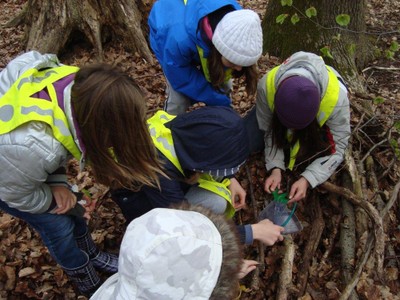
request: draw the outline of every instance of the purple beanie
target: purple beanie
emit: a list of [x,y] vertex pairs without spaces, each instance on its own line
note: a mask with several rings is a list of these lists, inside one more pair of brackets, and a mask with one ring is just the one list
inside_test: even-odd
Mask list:
[[284,80],[278,87],[275,97],[275,110],[280,121],[284,126],[290,129],[302,129],[308,126],[315,118],[318,112],[320,105],[320,95],[315,84],[307,78],[299,76],[293,76]]

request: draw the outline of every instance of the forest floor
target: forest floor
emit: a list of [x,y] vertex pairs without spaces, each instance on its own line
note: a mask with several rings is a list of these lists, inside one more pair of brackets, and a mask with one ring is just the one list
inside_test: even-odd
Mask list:
[[[399,143],[399,128],[392,123],[399,119],[400,83],[400,58],[398,52],[394,59],[378,58],[359,72],[364,76],[367,93],[359,94],[351,91],[350,96],[352,104],[352,128],[355,133],[352,145],[357,166],[369,155],[375,163],[375,171],[358,170],[363,175],[362,198],[379,211],[389,203],[390,208],[383,220],[383,231],[381,235],[384,245],[382,270],[376,269],[379,244],[373,243],[369,258],[356,277],[356,289],[359,299],[400,299],[400,282],[399,278],[400,256],[400,206],[397,199],[400,171],[395,152],[399,150],[393,145]],[[260,267],[242,282],[242,293],[238,299],[327,299],[339,299],[344,291],[347,284],[343,274],[341,236],[347,221],[344,207],[351,202],[358,216],[363,214],[363,208],[341,190],[335,193],[328,187],[323,186],[309,193],[308,198],[299,203],[296,214],[304,227],[302,231],[271,247],[265,247],[255,244],[244,249],[247,257],[261,262]],[[77,299],[75,291],[65,275],[52,259],[37,233],[23,222],[0,211],[0,299]],[[102,249],[117,253],[125,228],[124,219],[118,208],[109,198],[108,189],[96,183],[88,168],[79,173],[76,162],[72,161],[68,169],[71,182],[89,190],[98,201],[98,207],[89,224],[94,238]],[[148,100],[149,115],[162,107],[164,99],[165,80],[157,62],[150,64],[137,55],[126,52],[116,41],[105,45],[105,62],[116,64],[130,74],[141,86]],[[234,220],[238,223],[255,222],[258,213],[270,198],[262,191],[266,174],[261,153],[251,157],[239,173],[238,178],[247,191],[247,209],[238,213]],[[399,39],[400,2],[396,0],[369,0],[367,18],[368,30],[381,32],[398,31],[380,36],[379,44],[386,48],[392,40]],[[23,27],[11,28],[0,28],[0,71],[13,58],[23,51]],[[89,44],[83,41],[69,45],[59,57],[63,63],[79,66],[96,61],[96,54]],[[360,264],[368,242],[367,233],[376,230],[375,221],[367,218],[364,234],[355,237],[355,258],[350,265],[350,274]],[[0,0],[0,25],[10,20],[22,7],[26,0]],[[236,110],[243,115],[254,105],[254,98],[248,98],[242,87],[234,86],[233,103]],[[282,61],[278,58],[266,55],[258,61],[261,75]],[[266,1],[261,0],[249,1],[242,0],[243,6],[256,10],[261,16],[265,13]],[[360,108],[367,102],[373,109],[373,116],[368,118]],[[290,283],[281,290],[289,260],[291,270],[289,278]],[[330,181],[340,187],[338,177],[346,168],[344,164]],[[391,147],[389,142],[375,145],[389,134],[394,143]],[[374,102],[378,97],[384,99],[383,103]]]

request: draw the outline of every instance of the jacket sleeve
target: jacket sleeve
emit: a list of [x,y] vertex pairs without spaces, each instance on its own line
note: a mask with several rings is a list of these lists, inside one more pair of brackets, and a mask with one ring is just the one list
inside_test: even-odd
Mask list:
[[67,150],[56,140],[52,137],[51,130],[47,125],[39,122],[31,122],[27,124],[19,127],[9,134],[3,135],[1,139],[2,149],[2,154],[0,157],[0,165],[2,166],[0,172],[0,198],[11,207],[22,211],[36,214],[45,212],[50,206],[53,196],[51,191],[50,184],[57,185],[66,185],[66,175],[58,173],[59,167],[65,163],[67,158]]
[[272,145],[272,139],[270,127],[272,119],[273,114],[268,105],[266,95],[266,89],[265,85],[266,75],[265,75],[259,80],[258,84],[256,102],[256,111],[258,124],[260,129],[265,132],[264,140],[265,142],[265,157],[266,169],[270,170],[276,167],[285,170],[284,155],[283,151]]
[[318,158],[311,163],[301,175],[308,181],[313,188],[327,180],[334,172],[339,165],[343,160],[345,150],[346,150],[351,132],[350,125],[350,113],[349,102],[346,89],[342,83],[340,83],[340,93],[338,102],[332,114],[326,123],[332,134],[335,145],[335,153],[329,156]]
[[[197,67],[196,63],[198,55],[196,45],[190,41],[186,35],[178,33],[175,36],[169,33],[166,44],[162,48],[161,53],[158,57],[164,73],[171,85],[173,89],[185,95],[194,101],[199,102],[203,102],[208,105],[213,106],[229,106],[231,102],[229,97],[223,93],[217,92],[206,79],[202,71]],[[180,35],[184,38],[179,39]]]

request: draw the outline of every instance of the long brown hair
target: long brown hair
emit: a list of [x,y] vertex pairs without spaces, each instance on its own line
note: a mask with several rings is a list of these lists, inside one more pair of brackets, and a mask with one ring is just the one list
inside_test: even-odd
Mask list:
[[81,68],[76,75],[74,84],[72,88],[72,96],[71,101],[76,119],[86,151],[87,158],[92,168],[95,177],[99,183],[115,188],[122,187],[137,191],[142,185],[159,186],[158,174],[163,174],[160,163],[146,124],[146,107],[145,100],[137,84],[126,74],[116,68],[106,64],[97,64]]
[[[287,138],[287,128],[280,122],[276,113],[274,111],[269,134],[272,134],[272,146],[276,146],[277,149],[282,149],[288,153],[293,145],[299,140],[300,148],[296,158],[296,162],[305,161],[331,154],[331,146],[329,142],[326,138],[326,133],[325,128],[320,126],[317,119],[315,118],[312,123],[305,128],[300,130],[295,130],[290,142]],[[289,156],[285,154],[285,158],[289,158]]]
[[[211,43],[210,48],[210,53],[208,59],[208,67],[210,78],[211,84],[215,90],[219,90],[223,84],[225,80],[225,71],[226,67],[222,63],[222,56],[215,47]],[[233,70],[232,77],[237,78],[245,75],[246,91],[248,95],[255,95],[257,87],[258,71],[257,65],[255,64],[248,67],[242,67],[242,70],[240,71]]]

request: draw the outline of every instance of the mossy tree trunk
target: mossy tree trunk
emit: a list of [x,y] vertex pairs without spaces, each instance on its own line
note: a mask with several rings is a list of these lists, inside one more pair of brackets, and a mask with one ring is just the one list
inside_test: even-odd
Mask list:
[[[354,1],[332,0],[294,0],[292,6],[282,6],[280,1],[269,0],[263,21],[264,43],[264,51],[272,55],[280,57],[284,59],[297,51],[307,51],[322,55],[320,49],[327,46],[334,59],[324,56],[324,59],[326,63],[335,67],[347,81],[351,87],[358,91],[363,91],[364,88],[358,70],[363,67],[371,57],[371,47],[365,34],[366,27],[365,20],[365,13],[366,5],[365,0]],[[335,22],[336,15],[345,14],[350,15],[350,22],[346,28],[340,26]],[[315,7],[317,15],[309,19],[304,12],[311,7]],[[276,23],[276,18],[284,13],[288,16],[282,24]],[[301,19],[295,25],[291,21],[291,17],[296,14]]]
[[83,35],[96,49],[100,60],[103,56],[103,46],[104,36],[110,36],[116,42],[121,43],[129,51],[138,53],[149,61],[153,60],[145,37],[146,25],[143,21],[145,13],[145,4],[139,0],[134,1],[126,0],[117,0],[113,1],[101,0],[28,0],[21,14],[7,24],[7,26],[25,25],[26,50],[34,49],[43,52],[54,53],[58,54],[74,35]]

